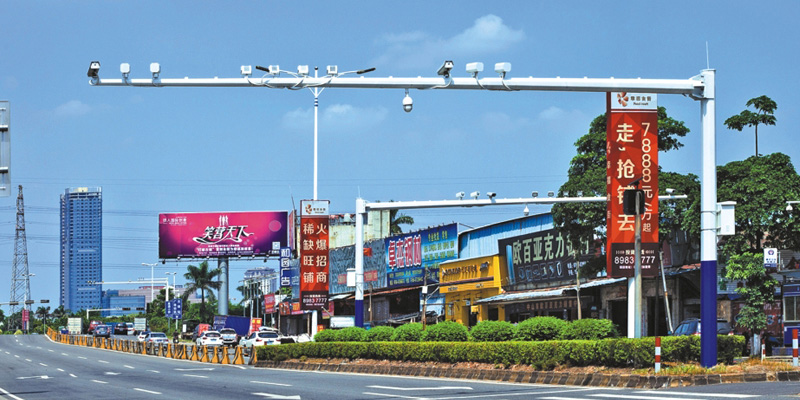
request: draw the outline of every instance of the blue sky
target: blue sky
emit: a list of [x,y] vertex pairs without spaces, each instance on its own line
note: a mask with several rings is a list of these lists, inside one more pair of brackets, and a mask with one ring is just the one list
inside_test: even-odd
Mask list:
[[[433,76],[444,59],[455,61],[454,76],[466,76],[464,64],[481,60],[489,71],[495,62],[512,62],[510,77],[690,78],[707,66],[706,42],[711,67],[717,69],[717,164],[744,159],[754,153],[753,131],[727,131],[721,122],[744,109],[747,99],[767,94],[778,103],[777,126],[759,129],[760,153],[785,152],[797,163],[800,158],[794,126],[799,124],[797,17],[800,3],[792,1],[550,2],[340,2],[330,3],[173,1],[3,1],[0,5],[0,100],[11,101],[12,184],[24,186],[29,260],[33,298],[58,302],[58,196],[68,187],[102,186],[104,199],[104,279],[127,280],[150,275],[141,264],[157,259],[157,216],[158,212],[285,210],[312,196],[313,156],[313,95],[307,90],[294,92],[261,88],[126,88],[89,86],[86,71],[91,60],[101,61],[100,77],[119,78],[119,63],[131,63],[132,77],[149,77],[149,63],[160,62],[163,78],[239,77],[239,65],[278,65],[291,71],[299,64],[314,66],[339,65],[339,71],[375,67],[374,76]],[[457,191],[495,191],[499,197],[529,197],[531,190],[554,191],[564,182],[575,143],[605,106],[603,94],[519,92],[412,91],[414,112],[402,112],[402,90],[328,89],[320,97],[319,198],[330,199],[332,212],[353,212],[358,193],[369,201],[451,199]],[[700,174],[700,104],[682,96],[663,96],[658,99],[672,117],[684,121],[691,130],[683,149],[659,156],[666,171]],[[412,211],[418,229],[454,221],[475,227],[523,215],[521,207]],[[7,299],[14,251],[15,191],[0,203],[0,299]],[[264,263],[232,263],[231,281],[241,280],[244,270]],[[157,267],[156,276],[172,271],[184,272],[186,264],[171,263]],[[541,205],[531,212],[547,212]]]

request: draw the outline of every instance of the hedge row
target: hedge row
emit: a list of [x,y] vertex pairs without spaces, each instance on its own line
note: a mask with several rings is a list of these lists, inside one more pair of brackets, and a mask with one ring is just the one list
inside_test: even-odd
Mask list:
[[385,327],[375,327],[369,330],[353,327],[337,330],[322,330],[313,339],[318,342],[404,341],[468,341],[493,342],[513,340],[529,341],[562,340],[596,340],[618,336],[616,329],[611,320],[599,319],[584,319],[568,322],[555,317],[534,317],[515,325],[505,321],[481,321],[469,331],[464,325],[448,321],[429,326],[423,331],[421,323],[406,324],[397,328]]
[[[654,361],[654,337],[637,339],[615,338],[589,341],[585,340],[523,342],[519,341],[501,342],[312,342],[273,346],[266,346],[258,348],[258,359],[276,361],[305,357],[316,358],[370,359],[427,362],[431,361],[451,363],[462,362],[475,362],[510,365],[530,365],[541,370],[551,369],[558,365],[583,366],[591,365],[613,367],[625,367],[642,368],[652,366]],[[700,338],[695,336],[662,337],[662,362],[679,362],[700,361]],[[731,364],[734,358],[739,356],[745,340],[742,336],[719,335],[718,340],[718,362]]]

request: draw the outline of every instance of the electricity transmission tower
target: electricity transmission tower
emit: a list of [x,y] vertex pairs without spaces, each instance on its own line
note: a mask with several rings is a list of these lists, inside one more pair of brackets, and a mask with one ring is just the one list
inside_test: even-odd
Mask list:
[[[30,276],[29,272],[27,248],[24,217],[24,202],[23,198],[22,185],[19,185],[19,194],[17,200],[17,207],[16,228],[14,258],[12,272],[10,301],[12,304],[10,308],[11,315],[17,312],[17,305],[13,305],[15,302],[21,305],[21,309],[30,309],[30,305],[26,303],[31,299],[30,294]],[[22,325],[20,317],[20,326]]]

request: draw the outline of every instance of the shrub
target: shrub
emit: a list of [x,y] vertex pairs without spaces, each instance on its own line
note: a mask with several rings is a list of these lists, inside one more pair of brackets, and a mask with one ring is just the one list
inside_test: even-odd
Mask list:
[[516,339],[525,341],[538,340],[538,341],[555,339],[561,331],[567,324],[567,322],[558,318],[549,316],[547,317],[536,317],[520,322],[517,327]]
[[496,342],[513,340],[515,333],[515,326],[509,322],[503,321],[481,321],[476,326],[471,329],[470,333],[475,341],[484,342]]
[[408,323],[400,326],[396,328],[392,336],[391,341],[420,341],[423,335],[422,324],[420,323]]
[[468,331],[466,327],[459,323],[451,321],[445,321],[432,325],[428,326],[423,336],[423,341],[435,342],[464,342],[468,340]]
[[347,342],[361,342],[365,340],[366,331],[364,328],[356,327],[349,327],[341,330],[337,332],[336,336],[338,341]]
[[570,322],[563,328],[558,336],[559,340],[595,340],[608,338],[617,336],[616,328],[610,320],[604,319],[581,319]]
[[313,340],[317,342],[328,342],[337,341],[337,331],[330,329],[326,329],[321,331],[320,331],[314,336]]
[[394,328],[387,326],[376,326],[366,331],[365,340],[369,342],[386,341],[390,341],[394,332]]

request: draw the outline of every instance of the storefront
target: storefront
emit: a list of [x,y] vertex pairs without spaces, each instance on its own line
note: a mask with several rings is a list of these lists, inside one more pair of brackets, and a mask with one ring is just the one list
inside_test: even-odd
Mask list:
[[478,304],[480,300],[501,294],[502,281],[507,278],[499,255],[492,255],[444,262],[440,263],[440,290],[445,296],[446,320],[460,323],[468,327],[476,325],[479,321],[488,320],[506,320],[505,311],[502,306],[485,304]]

